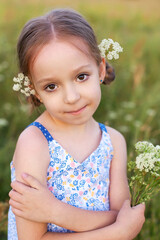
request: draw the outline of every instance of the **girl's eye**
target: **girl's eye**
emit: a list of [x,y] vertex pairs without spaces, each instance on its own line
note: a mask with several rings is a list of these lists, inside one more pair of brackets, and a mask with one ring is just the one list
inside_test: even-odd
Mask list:
[[45,90],[49,91],[53,91],[58,87],[54,84],[50,84],[44,88],[46,89]]
[[77,80],[80,81],[84,81],[88,79],[88,75],[86,74],[80,74],[79,76],[78,74]]

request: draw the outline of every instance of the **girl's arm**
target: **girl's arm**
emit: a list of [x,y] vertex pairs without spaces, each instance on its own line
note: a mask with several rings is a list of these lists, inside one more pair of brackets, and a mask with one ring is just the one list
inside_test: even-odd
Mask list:
[[142,204],[138,205],[135,207],[131,208],[130,205],[130,201],[126,200],[123,204],[121,209],[118,215],[116,222],[109,226],[99,229],[91,231],[80,233],[53,233],[49,232],[45,234],[44,235],[41,239],[42,240],[98,240],[131,240],[135,238],[140,231],[143,225],[145,219],[144,218],[144,212],[145,206]]
[[[46,183],[47,162],[46,162],[48,158],[48,162],[49,160],[48,151],[44,151],[46,150],[48,146],[40,134],[40,131],[33,127],[31,127],[24,130],[24,131],[20,136],[18,140],[15,152],[13,158],[13,163],[15,167],[16,179],[23,182],[23,180],[21,177],[22,172],[27,172],[37,178],[42,184]],[[46,233],[47,229],[47,224],[30,221],[24,219],[17,216],[16,217],[16,223],[17,229],[18,239],[23,240],[39,240]],[[17,207],[21,204],[17,202]],[[46,148],[44,147],[45,145],[43,144],[46,144]]]
[[130,195],[128,183],[127,178],[127,154],[126,143],[124,138],[119,132],[112,128],[108,127],[107,128],[107,129],[110,135],[114,151],[113,152],[113,158],[111,162],[110,175],[110,190],[109,194],[110,198],[110,206],[111,210],[114,210],[119,211],[123,203],[126,199],[130,199]]
[[[24,218],[39,222],[49,222],[54,223],[59,226],[78,232],[91,230],[106,226],[112,224],[116,219],[117,215],[117,211],[93,211],[80,209],[63,202],[54,197],[54,195],[43,185],[36,179],[34,177],[27,174],[22,174],[22,176],[25,181],[25,183],[32,187],[29,187],[20,182],[16,181],[11,184],[13,189],[9,194],[11,198],[10,201],[14,214]],[[21,203],[17,209],[17,202]]]

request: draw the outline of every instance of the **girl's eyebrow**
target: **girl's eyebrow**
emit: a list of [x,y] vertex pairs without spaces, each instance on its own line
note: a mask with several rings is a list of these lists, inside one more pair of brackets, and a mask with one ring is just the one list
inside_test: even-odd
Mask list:
[[[37,81],[38,84],[39,82],[39,84],[43,82],[43,83],[51,81],[53,81],[53,80],[57,82],[59,80],[54,77],[49,77],[47,78],[43,78]],[[76,68],[72,71],[72,74],[74,74],[84,68],[91,68],[91,64],[85,64],[87,65],[82,65]]]
[[84,68],[91,67],[91,64],[85,64],[87,65],[82,65],[77,68],[75,68],[72,72],[74,73],[79,71]]

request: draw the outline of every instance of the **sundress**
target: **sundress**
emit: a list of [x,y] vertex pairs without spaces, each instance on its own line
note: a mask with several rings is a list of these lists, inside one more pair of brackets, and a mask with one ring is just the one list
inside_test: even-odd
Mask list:
[[[50,160],[49,165],[47,171],[47,184],[48,188],[54,195],[58,199],[66,203],[79,208],[84,209],[98,211],[110,211],[109,196],[109,184],[110,164],[113,157],[113,148],[109,134],[104,124],[100,123],[99,124],[102,133],[101,140],[98,147],[81,163],[77,161],[55,140],[44,126],[38,122],[32,122],[28,127],[33,125],[39,128],[47,140],[49,148]],[[18,240],[16,227],[16,223],[15,216],[12,211],[10,206],[8,216],[8,240]],[[73,231],[63,228],[52,223],[47,223],[47,231],[54,232],[73,232]],[[11,161],[11,181],[14,181],[16,179],[15,174],[15,169]]]

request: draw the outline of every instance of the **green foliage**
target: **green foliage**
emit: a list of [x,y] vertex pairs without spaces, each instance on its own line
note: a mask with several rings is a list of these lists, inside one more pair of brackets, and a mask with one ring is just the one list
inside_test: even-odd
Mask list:
[[[147,140],[155,144],[159,144],[160,140],[160,116],[159,105],[160,101],[159,86],[159,82],[160,78],[159,73],[160,51],[159,45],[160,41],[159,22],[159,1],[153,1],[149,2],[143,1],[136,1],[133,8],[133,1],[100,1],[96,0],[74,1],[68,1],[67,6],[65,1],[52,1],[46,0],[45,4],[39,0],[33,1],[29,0],[25,1],[20,1],[2,0],[0,6],[0,108],[0,201],[8,200],[8,193],[10,189],[10,174],[9,165],[13,155],[17,139],[21,131],[38,115],[37,110],[30,116],[30,107],[27,106],[23,97],[20,104],[15,92],[12,91],[12,78],[17,74],[16,53],[16,44],[17,38],[22,27],[26,21],[31,18],[40,15],[54,7],[72,7],[82,13],[92,25],[95,31],[99,42],[104,38],[110,37],[119,42],[124,49],[124,53],[120,57],[119,61],[112,61],[117,76],[115,82],[108,86],[102,86],[102,100],[100,106],[95,115],[95,117],[98,121],[105,122],[110,126],[120,131],[126,139],[128,150],[128,158],[131,159],[135,158],[134,145],[137,141]],[[158,230],[160,219],[160,209],[159,205],[160,197],[160,193],[156,198],[149,202],[146,208],[146,221],[142,231],[136,239],[140,240],[145,239],[156,240],[160,239],[160,234]],[[2,229],[0,233],[0,239],[6,239],[6,230]]]

